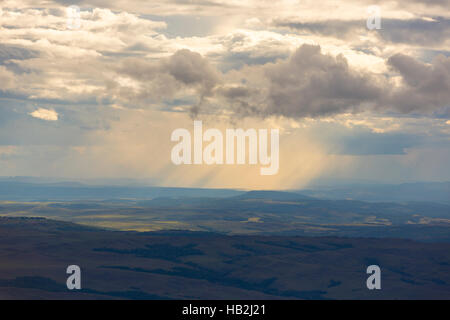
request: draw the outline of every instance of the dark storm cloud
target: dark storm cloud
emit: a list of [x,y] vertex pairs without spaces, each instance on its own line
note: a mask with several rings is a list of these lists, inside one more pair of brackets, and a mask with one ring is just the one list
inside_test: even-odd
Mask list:
[[343,56],[333,57],[322,53],[319,46],[304,45],[287,61],[268,67],[266,72],[270,83],[269,88],[269,103],[267,113],[296,116],[316,116],[343,112],[356,108],[363,103],[377,100],[383,92],[376,81],[368,74],[359,73],[352,70]]
[[132,88],[121,85],[113,80],[108,81],[108,85],[116,95],[127,100],[141,101],[142,102],[150,100],[157,101],[168,98],[173,99],[178,92],[186,88],[194,88],[201,98],[210,94],[212,89],[219,83],[219,73],[210,65],[208,61],[199,54],[185,49],[178,51],[170,57],[155,62],[140,58],[131,58],[125,59],[117,70],[120,75],[126,75],[133,79],[137,80],[141,84],[141,88]]
[[349,112],[372,111],[382,112],[387,111],[404,114],[415,113],[430,115],[449,106],[450,96],[450,58],[441,55],[434,58],[431,64],[426,64],[408,56],[400,54],[392,56],[387,62],[392,69],[393,75],[401,77],[401,84],[395,86],[386,76],[354,70],[340,54],[336,57],[322,53],[319,46],[303,45],[289,59],[263,66],[264,76],[260,83],[243,83],[239,86],[220,88],[216,92],[225,98],[238,114],[249,116],[263,116],[278,115],[295,118],[308,117],[318,117]]
[[218,82],[219,77],[217,71],[199,54],[185,49],[176,52],[173,56],[171,56],[166,64],[166,66],[170,74],[178,81],[188,86],[193,85],[199,85],[202,89],[203,93],[208,93]]
[[220,91],[223,95],[237,107],[239,112],[244,114],[255,113],[260,116],[281,115],[288,117],[315,117],[357,110],[363,103],[374,103],[379,100],[383,92],[383,87],[376,79],[367,73],[353,71],[343,56],[335,57],[322,53],[319,46],[303,45],[287,60],[264,66],[264,73],[266,78],[264,84],[265,88],[258,90],[251,89],[245,85],[236,88]]
[[244,98],[250,96],[252,93],[250,89],[242,86],[238,86],[240,87],[220,88],[218,91],[225,97],[229,99],[233,99]]
[[403,54],[398,54],[388,59],[388,64],[396,71],[400,74],[404,82],[404,86],[393,92],[390,97],[391,104],[399,111],[404,113],[417,112],[424,112],[429,113],[450,106],[450,58],[442,55],[439,55],[434,58],[431,65],[423,63]]

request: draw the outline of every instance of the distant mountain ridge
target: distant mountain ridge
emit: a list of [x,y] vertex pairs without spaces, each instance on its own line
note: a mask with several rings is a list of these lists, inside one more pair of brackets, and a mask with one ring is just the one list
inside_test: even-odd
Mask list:
[[57,200],[62,201],[85,200],[137,199],[148,200],[160,197],[208,197],[221,198],[230,197],[242,194],[242,191],[227,189],[180,188],[139,186],[99,186],[85,185],[80,183],[62,182],[40,183],[34,183],[10,181],[0,180],[0,200],[23,201],[48,201]]
[[450,182],[418,182],[416,183],[405,183],[396,185],[380,184],[361,184],[338,186],[328,186],[318,187],[311,189],[297,190],[299,192],[308,196],[334,200],[341,199],[348,199],[364,201],[385,202],[411,202],[415,201],[422,202],[435,202],[450,203]]
[[241,195],[235,196],[234,199],[241,200],[250,200],[254,199],[260,200],[285,201],[294,201],[311,200],[315,200],[315,198],[307,196],[297,193],[282,191],[275,191],[263,190],[259,191],[250,191],[245,193]]
[[450,204],[450,182],[428,182],[408,183],[396,185],[375,184],[336,186],[324,186],[300,190],[281,191],[271,190],[261,190],[247,191],[231,189],[186,188],[150,186],[135,184],[113,184],[101,185],[87,184],[77,181],[60,180],[48,178],[16,177],[0,177],[0,200],[9,201],[53,201],[96,200],[153,200],[158,198],[173,199],[212,198],[238,200],[248,200],[301,201],[325,199],[334,200],[352,200],[378,202],[436,202]]

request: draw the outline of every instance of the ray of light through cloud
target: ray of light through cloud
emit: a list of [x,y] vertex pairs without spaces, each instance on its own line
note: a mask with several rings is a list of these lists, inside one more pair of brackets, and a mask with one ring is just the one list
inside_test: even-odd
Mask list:
[[[174,1],[46,1],[7,0],[0,3],[0,175],[30,175],[76,178],[80,177],[145,178],[158,185],[272,189],[302,188],[318,179],[360,179],[388,182],[449,180],[447,165],[450,159],[450,49],[448,1],[320,1]],[[192,129],[194,119],[201,120],[207,128],[218,128],[224,132],[228,128],[276,128],[280,130],[280,171],[276,176],[262,177],[255,166],[175,166],[170,160],[171,132],[178,128]],[[380,28],[368,28],[368,7],[375,4],[380,10]]]

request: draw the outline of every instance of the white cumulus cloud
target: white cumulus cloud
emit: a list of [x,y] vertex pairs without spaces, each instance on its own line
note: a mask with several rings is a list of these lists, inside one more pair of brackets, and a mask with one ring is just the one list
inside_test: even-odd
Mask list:
[[58,114],[56,111],[48,109],[40,108],[38,108],[38,109],[30,113],[31,116],[37,118],[48,121],[57,121],[58,119]]

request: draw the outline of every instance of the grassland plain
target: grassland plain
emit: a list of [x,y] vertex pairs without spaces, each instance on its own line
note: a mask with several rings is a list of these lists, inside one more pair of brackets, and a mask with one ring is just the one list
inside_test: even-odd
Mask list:
[[[274,236],[231,236],[202,232],[177,231],[153,232],[132,232],[104,230],[70,223],[39,218],[12,218],[2,217],[0,221],[0,298],[5,299],[244,299],[450,299],[450,243],[425,243],[408,240],[394,239]],[[82,272],[82,291],[69,291],[66,287],[66,267],[73,264],[80,265]],[[382,270],[382,290],[371,291],[366,288],[366,267],[372,264],[378,264]]]

